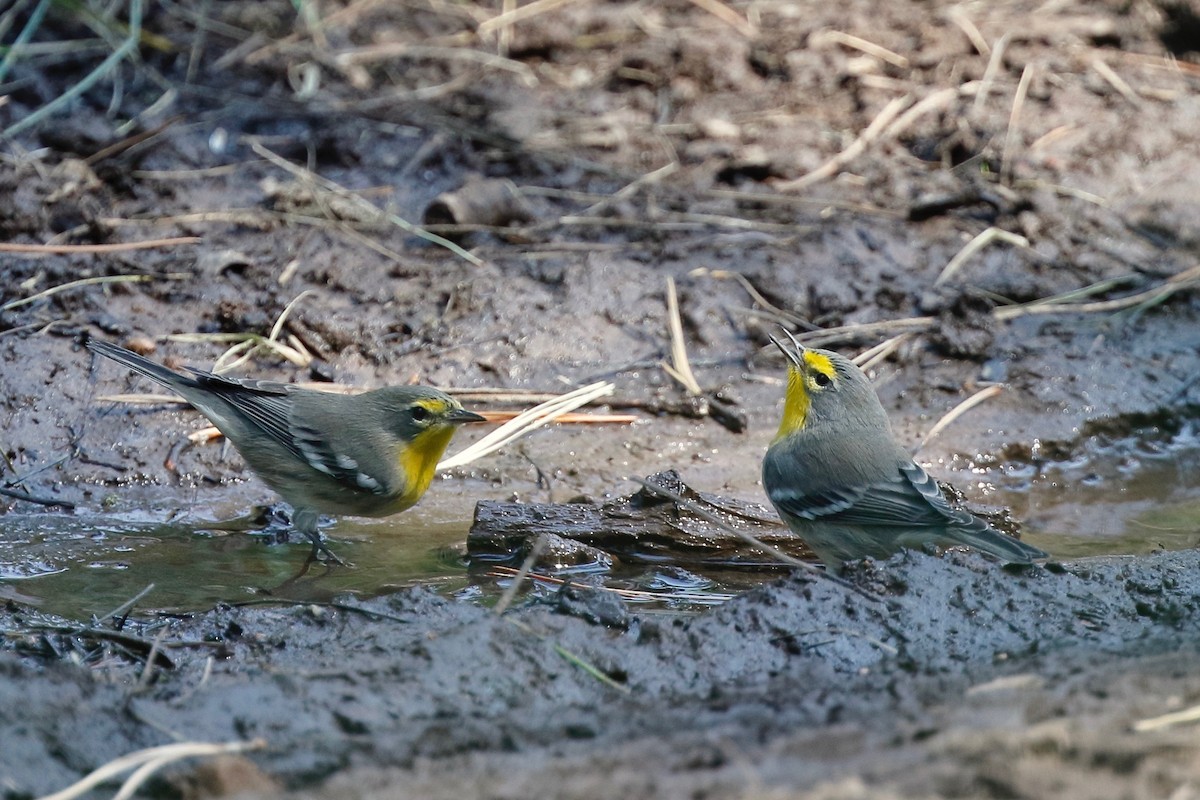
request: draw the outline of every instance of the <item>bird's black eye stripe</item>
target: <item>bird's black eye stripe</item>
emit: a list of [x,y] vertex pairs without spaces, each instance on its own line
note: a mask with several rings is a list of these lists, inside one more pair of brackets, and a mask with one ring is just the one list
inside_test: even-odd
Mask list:
[[828,375],[818,371],[813,371],[813,379],[819,387],[827,387],[832,381]]
[[430,416],[431,412],[423,406],[417,405],[412,407],[411,412],[410,411],[413,420],[419,422],[427,420]]

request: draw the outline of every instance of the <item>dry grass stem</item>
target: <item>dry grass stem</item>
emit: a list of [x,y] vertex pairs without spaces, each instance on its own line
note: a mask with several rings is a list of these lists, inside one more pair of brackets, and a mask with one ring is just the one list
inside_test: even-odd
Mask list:
[[67,291],[87,286],[122,283],[135,283],[159,280],[185,280],[194,277],[189,273],[168,273],[160,276],[148,275],[132,275],[100,276],[73,281],[49,288],[31,296],[8,302],[0,307],[0,313]]
[[861,353],[851,360],[865,372],[869,371],[879,364],[893,353],[903,344],[913,337],[912,333],[904,333],[892,337],[877,345]]
[[781,192],[799,191],[816,183],[834,176],[845,166],[865,151],[900,114],[911,103],[911,95],[906,94],[889,102],[863,132],[851,144],[820,167],[805,175],[795,179],[777,184],[776,189]]
[[1063,196],[1075,198],[1102,207],[1107,207],[1109,203],[1108,199],[1085,190],[1031,179],[1014,181],[1013,187],[1017,189],[1042,188]]
[[715,17],[736,30],[743,36],[747,38],[755,38],[758,34],[758,29],[745,18],[728,6],[718,0],[689,0],[692,4]]
[[1014,306],[1004,306],[993,309],[993,318],[1004,321],[1031,314],[1077,313],[1100,313],[1118,311],[1134,307],[1147,308],[1161,303],[1177,292],[1200,287],[1200,264],[1175,275],[1153,288],[1123,298],[1089,303],[1066,302],[1072,297],[1079,296],[1085,291],[1093,293],[1102,290],[1096,287],[1110,287],[1112,282],[1105,282],[1061,295]]
[[465,47],[438,47],[395,42],[366,46],[337,53],[333,59],[336,66],[346,72],[353,68],[379,61],[403,58],[417,58],[470,61],[490,69],[498,69],[512,72],[520,76],[524,84],[532,89],[540,82],[533,70],[524,63],[490,53]]
[[1029,242],[1025,237],[994,227],[989,227],[977,235],[950,260],[935,280],[934,285],[938,286],[948,281],[956,275],[967,261],[983,248],[992,243],[998,241],[1022,248],[1030,248]]
[[1031,63],[1026,65],[1023,71],[1015,94],[1003,145],[1001,161],[1001,184],[1011,186],[1014,169],[1014,159],[1019,137],[1020,120],[1031,82],[1036,70],[1035,65]]
[[956,99],[976,94],[979,90],[980,82],[969,82],[956,87],[952,87],[936,91],[916,103],[889,125],[880,138],[884,140],[890,140],[899,136],[905,131],[919,118],[929,113],[943,109]]
[[467,261],[477,266],[482,265],[482,261],[456,244],[410,223],[396,215],[385,212],[357,193],[351,191],[333,181],[292,163],[267,148],[258,142],[252,141],[251,148],[258,155],[310,185],[316,186],[333,195],[350,201],[355,207],[371,217],[386,221],[406,232],[445,248]]
[[528,4],[500,14],[479,24],[476,32],[482,37],[488,36],[499,30],[577,1],[578,0],[537,0]]
[[991,48],[976,25],[961,8],[952,8],[949,14],[949,19],[962,30],[978,53],[987,58],[991,52]]
[[612,204],[635,195],[643,186],[655,184],[679,170],[680,165],[678,161],[671,161],[665,165],[638,178],[611,195],[602,199],[580,212],[577,216],[586,217],[594,216]]
[[609,382],[597,382],[560,396],[519,414],[511,421],[485,436],[467,448],[439,463],[436,469],[444,470],[470,463],[507,445],[538,428],[556,420],[562,415],[604,396],[611,395],[615,387]]
[[1143,105],[1142,99],[1133,88],[1104,61],[1096,57],[1091,63],[1092,68],[1132,105],[1136,109],[1141,109]]
[[507,610],[544,549],[548,541],[546,536],[543,532],[537,536],[526,557],[499,599],[493,610],[496,615],[500,616]]
[[937,319],[931,316],[924,316],[827,328],[801,333],[795,337],[804,345],[823,346],[839,342],[849,342],[882,334],[909,333],[921,333],[932,329]]
[[165,765],[181,759],[197,757],[209,757],[247,752],[264,749],[267,745],[265,739],[256,739],[246,742],[232,742],[220,744],[196,742],[186,742],[143,749],[118,758],[102,766],[69,787],[53,794],[44,796],[38,800],[74,800],[99,785],[131,769],[137,770],[122,786],[116,797],[127,798],[155,771]]
[[905,70],[909,68],[909,61],[906,57],[863,38],[837,30],[820,31],[809,38],[809,45],[813,47],[819,47],[829,44],[838,44],[858,50],[866,54]]
[[668,275],[666,292],[668,324],[670,338],[671,362],[662,364],[664,370],[674,379],[681,384],[690,395],[697,396],[703,393],[693,372],[687,354],[674,279]]
[[987,66],[979,83],[980,85],[973,106],[973,111],[977,114],[981,111],[1003,65],[1003,58],[1008,45],[1011,39],[1011,33],[1005,33],[997,42],[991,53]]
[[1200,705],[1194,705],[1186,709],[1136,721],[1133,725],[1133,731],[1140,733],[1154,731],[1182,724],[1192,723],[1200,721]]
[[1002,393],[1004,387],[997,385],[992,385],[982,389],[957,405],[943,416],[926,434],[912,452],[914,457],[931,441],[946,428],[960,417],[978,405]]
[[35,255],[58,254],[68,255],[79,254],[104,254],[198,243],[202,241],[200,237],[172,237],[135,242],[83,245],[49,245],[9,243],[0,243],[0,253],[19,255]]
[[688,276],[697,277],[709,277],[719,280],[731,279],[738,282],[756,304],[779,320],[786,321],[806,330],[814,330],[815,326],[807,320],[795,314],[779,308],[768,301],[745,276],[740,273],[724,270],[701,267],[691,271]]

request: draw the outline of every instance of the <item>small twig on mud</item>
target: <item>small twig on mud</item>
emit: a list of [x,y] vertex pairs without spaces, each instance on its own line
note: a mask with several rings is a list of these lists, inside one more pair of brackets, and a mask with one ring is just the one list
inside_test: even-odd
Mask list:
[[588,207],[574,216],[585,217],[594,216],[615,203],[633,196],[644,186],[655,184],[679,170],[680,165],[678,161],[671,161],[664,166],[643,175],[606,197]]
[[961,416],[979,404],[1002,393],[1003,387],[999,385],[992,385],[980,390],[954,407],[935,423],[912,451],[914,457],[932,440],[951,424]]
[[913,334],[909,333],[904,333],[892,337],[879,344],[864,351],[851,360],[865,373],[869,371],[888,357],[905,342],[912,338]]
[[333,55],[332,63],[350,77],[349,71],[353,68],[361,68],[363,64],[402,58],[454,60],[475,62],[489,69],[505,70],[519,75],[526,86],[531,88],[537,86],[539,81],[535,72],[527,65],[522,62],[468,47],[442,47],[410,44],[402,42],[388,42],[341,51]]
[[[19,255],[72,254],[103,254],[198,243],[202,241],[200,237],[172,237],[144,241],[103,244],[81,245],[66,245],[6,243],[0,243],[0,253]],[[147,279],[152,276],[140,276]]]
[[779,308],[768,301],[757,289],[750,280],[740,273],[726,270],[699,267],[688,273],[690,277],[710,277],[718,280],[731,279],[739,283],[755,303],[775,317],[782,321],[789,322],[805,330],[818,330],[817,326],[797,315]]
[[815,183],[833,177],[846,165],[865,151],[868,146],[879,137],[889,125],[911,103],[911,95],[906,94],[893,100],[886,105],[869,125],[851,144],[820,167],[805,175],[792,180],[776,184],[776,190],[782,192],[800,191]]
[[26,298],[11,301],[0,307],[0,312],[7,311],[62,292],[86,286],[119,283],[129,283],[146,282],[158,280],[184,280],[194,277],[189,273],[168,273],[163,275],[129,275],[101,276],[76,280],[50,288]]
[[1158,286],[1133,295],[1118,299],[1088,303],[1063,302],[1067,298],[1079,296],[1085,291],[1095,293],[1097,287],[1107,287],[1112,284],[1108,281],[1061,295],[1012,306],[1003,306],[993,309],[992,314],[995,319],[1005,321],[1022,316],[1036,314],[1075,313],[1101,313],[1121,310],[1133,307],[1148,308],[1161,303],[1177,292],[1193,288],[1200,287],[1200,264],[1172,276]]
[[187,118],[183,115],[176,115],[152,127],[113,143],[95,152],[83,161],[90,166],[97,164],[107,159],[124,152],[159,135],[172,126]]
[[956,87],[952,87],[936,91],[916,103],[896,119],[880,136],[880,141],[887,141],[897,138],[903,133],[919,118],[929,113],[942,109],[958,98],[974,95],[979,89],[979,84],[975,82],[969,82]]
[[839,44],[857,50],[880,60],[885,61],[901,69],[909,69],[909,60],[902,55],[860,37],[837,30],[825,30],[816,33],[809,37],[808,44],[809,48],[822,47],[827,44]]
[[1115,89],[1136,109],[1142,109],[1144,105],[1141,98],[1134,89],[1103,60],[1097,57],[1090,63],[1094,70]]
[[463,450],[439,463],[436,469],[444,470],[470,463],[507,445],[538,428],[555,420],[560,416],[600,397],[610,395],[615,388],[610,382],[597,382],[560,396],[520,413],[512,420]]
[[692,4],[715,17],[736,30],[743,36],[747,38],[755,38],[758,34],[758,30],[754,25],[735,11],[717,0],[689,0]]
[[921,333],[931,330],[937,321],[934,316],[917,317],[858,324],[820,329],[797,334],[796,338],[803,344],[817,346],[824,346],[837,342],[847,342],[889,333]]
[[152,677],[158,653],[165,637],[168,632],[168,628],[164,626],[159,632],[153,641],[150,650],[146,657],[142,674],[138,682],[140,687],[144,687],[148,686]]
[[988,245],[996,241],[1000,241],[1027,250],[1031,245],[1026,237],[992,226],[979,233],[948,262],[934,282],[934,286],[938,286],[953,278],[966,262],[978,252]]
[[905,213],[897,210],[826,198],[820,198],[728,189],[709,189],[698,193],[702,197],[734,200],[743,203],[752,203],[758,205],[807,205],[825,209],[838,209],[860,214],[896,219],[905,219]]
[[139,750],[108,762],[71,786],[50,795],[44,796],[38,800],[72,800],[88,792],[93,788],[131,769],[136,770],[125,782],[113,800],[129,798],[145,780],[155,772],[173,761],[194,757],[208,757],[247,752],[264,749],[267,745],[266,740],[260,738],[245,742],[232,742],[220,744],[196,742],[189,742],[166,745]]
[[1003,57],[1011,37],[1011,33],[1005,33],[997,42],[991,53],[988,64],[980,81],[980,85],[974,101],[973,111],[977,114],[981,111],[994,84],[996,77],[1003,65]]
[[1029,63],[1024,68],[1016,90],[1003,145],[1001,160],[1001,183],[1007,186],[1011,185],[1014,168],[1015,151],[1018,143],[1020,120],[1029,87],[1036,70],[1035,64]]
[[625,694],[631,694],[632,690],[628,685],[618,682],[597,667],[561,645],[555,644],[554,651],[567,661],[602,683]]
[[108,613],[96,618],[94,625],[102,624],[109,619],[117,617],[125,613],[151,592],[153,591],[156,585],[154,583],[150,583],[130,599]]
[[547,544],[547,537],[543,534],[539,534],[535,540],[521,566],[513,577],[512,581],[502,594],[494,608],[494,613],[498,616],[502,615],[508,609],[520,588]]
[[962,30],[979,54],[987,58],[991,52],[991,48],[982,34],[974,23],[961,8],[956,6],[949,11],[949,19]]
[[748,532],[734,528],[696,503],[669,489],[638,477],[627,477],[626,479],[638,484],[649,491],[669,499],[717,527],[742,539],[752,546],[772,556],[780,562],[825,579],[875,602],[887,602],[884,599],[859,586],[828,572],[814,564],[796,558],[764,542]]
[[0,486],[0,496],[4,496],[27,502],[50,507],[58,507],[69,510],[75,508],[76,504],[70,501],[33,495],[22,491],[16,490],[6,487]]
[[327,178],[294,164],[270,150],[257,141],[251,141],[251,148],[256,154],[288,172],[296,177],[335,195],[349,200],[359,209],[375,217],[386,221],[402,230],[448,250],[474,265],[479,266],[483,263],[480,259],[449,240],[431,233],[395,215],[382,210],[360,195]]
[[1078,188],[1049,183],[1034,179],[1018,179],[1013,182],[1013,189],[1046,189],[1056,194],[1075,198],[1104,208],[1108,207],[1109,201],[1104,197]]
[[477,28],[478,35],[485,37],[498,30],[569,4],[577,0],[537,0],[510,11],[506,11],[479,24]]
[[1186,709],[1136,721],[1132,726],[1134,731],[1139,733],[1153,731],[1177,725],[1196,722],[1200,721],[1200,705],[1194,705]]
[[662,367],[670,376],[681,384],[689,395],[697,396],[703,393],[690,366],[685,344],[674,278],[668,275],[666,295],[668,323],[671,351],[671,363],[662,362]]

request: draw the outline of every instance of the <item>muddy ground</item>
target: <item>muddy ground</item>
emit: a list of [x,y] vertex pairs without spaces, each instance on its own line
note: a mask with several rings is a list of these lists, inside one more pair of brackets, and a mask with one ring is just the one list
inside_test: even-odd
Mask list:
[[[1200,13],[1186,3],[863,3],[570,4],[498,26],[494,7],[434,3],[318,5],[321,25],[305,26],[289,3],[146,4],[137,56],[69,104],[69,112],[12,134],[0,162],[0,243],[84,246],[191,237],[145,249],[0,253],[0,396],[6,491],[78,505],[77,513],[169,505],[236,513],[270,496],[218,447],[193,447],[163,466],[180,435],[200,425],[192,412],[96,402],[97,396],[147,388],[110,365],[94,370],[79,341],[92,334],[139,346],[171,364],[212,363],[224,345],[166,340],[168,333],[266,333],[301,292],[285,330],[317,358],[307,369],[262,353],[245,369],[274,379],[553,390],[603,377],[617,384],[613,405],[645,417],[630,428],[558,427],[434,483],[439,498],[561,500],[629,491],[620,477],[674,467],[695,487],[759,501],[758,464],[779,412],[781,367],[764,335],[782,320],[814,341],[854,352],[906,333],[872,372],[901,439],[915,445],[940,415],[990,381],[1006,388],[924,447],[921,459],[970,489],[988,467],[1068,463],[1085,475],[1101,443],[1128,436],[1161,449],[1193,430],[1200,399],[1200,303],[1195,292],[1200,136]],[[503,616],[420,589],[340,606],[226,607],[176,618],[135,611],[121,637],[82,632],[10,599],[3,616],[0,790],[13,799],[43,795],[132,750],[178,740],[267,742],[241,760],[172,766],[156,786],[166,796],[248,793],[325,797],[1191,797],[1200,795],[1200,764],[1189,728],[1133,729],[1135,721],[1194,705],[1200,562],[1187,550],[1007,573],[975,556],[911,554],[853,573],[858,589],[796,577],[768,584],[701,616],[650,614],[597,598],[518,606]],[[93,43],[34,52],[0,82],[0,125],[7,129],[75,84],[130,34],[125,11],[115,23],[51,10],[32,41]],[[420,221],[437,196],[481,179],[508,179],[518,194],[446,231],[471,257],[415,237],[303,171],[308,169],[407,220]],[[694,405],[659,366],[667,352],[666,277],[677,281],[687,344],[702,389],[735,400],[745,431],[678,413]],[[943,275],[957,252],[991,226],[1007,232]],[[1026,304],[1087,288],[1076,310]],[[14,302],[83,278],[113,278],[18,304]],[[66,512],[9,497],[9,514]],[[161,636],[162,654],[148,673],[143,644]],[[24,3],[3,42],[26,22]]]

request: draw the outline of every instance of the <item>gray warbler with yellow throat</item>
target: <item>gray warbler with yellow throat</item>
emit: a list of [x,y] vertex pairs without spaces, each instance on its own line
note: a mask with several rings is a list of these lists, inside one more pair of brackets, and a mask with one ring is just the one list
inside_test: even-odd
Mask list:
[[918,548],[928,544],[969,546],[1010,563],[1028,563],[1048,556],[1041,550],[997,531],[981,518],[950,506],[935,480],[895,441],[886,413],[863,371],[849,359],[829,351],[804,347],[789,334],[790,345],[770,337],[788,361],[788,378],[782,421],[763,462],[762,481],[770,501],[790,529],[802,539],[831,571],[839,571],[845,561],[866,557],[885,559],[903,548]]
[[321,540],[318,524],[320,514],[378,517],[393,515],[414,505],[428,489],[437,465],[458,425],[486,420],[481,415],[465,410],[457,400],[436,389],[417,386],[387,387],[356,395],[341,395],[267,381],[228,378],[191,367],[187,377],[119,346],[90,338],[86,347],[176,392],[203,414],[223,433],[253,470],[294,509],[292,525],[312,540],[314,557],[319,550],[341,563]]

